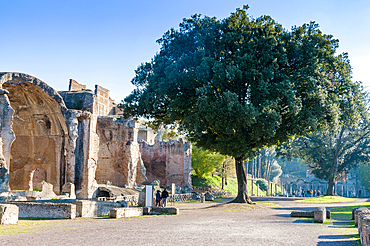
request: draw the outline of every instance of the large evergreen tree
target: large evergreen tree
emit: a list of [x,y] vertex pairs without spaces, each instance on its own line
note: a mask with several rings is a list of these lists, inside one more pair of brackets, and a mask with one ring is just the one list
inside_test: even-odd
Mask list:
[[247,13],[248,5],[222,20],[196,15],[189,19],[184,19],[178,30],[172,29],[166,32],[158,42],[161,46],[160,52],[149,62],[142,64],[137,70],[132,82],[137,88],[127,97],[122,105],[128,115],[151,118],[166,124],[176,122],[187,135],[189,139],[200,147],[234,157],[238,182],[238,194],[234,202],[250,202],[246,188],[246,177],[243,162],[244,158],[254,156],[261,149],[282,143],[294,136],[299,136],[316,130],[330,123],[335,123],[341,115],[340,109],[337,104],[338,98],[348,94],[348,90],[343,90],[342,85],[351,88],[355,86],[350,79],[350,75],[342,72],[341,68],[350,66],[344,56],[336,56],[335,52],[339,42],[331,36],[323,34],[314,22],[298,27],[293,27],[291,31],[286,30],[268,15],[252,19]]

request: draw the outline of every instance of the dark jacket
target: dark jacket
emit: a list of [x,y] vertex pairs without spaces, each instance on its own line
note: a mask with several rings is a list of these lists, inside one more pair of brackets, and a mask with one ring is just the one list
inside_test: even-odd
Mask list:
[[156,195],[156,201],[160,201],[161,200],[161,196],[160,192],[157,192]]
[[163,198],[167,198],[169,195],[169,194],[165,189],[162,193],[161,197]]

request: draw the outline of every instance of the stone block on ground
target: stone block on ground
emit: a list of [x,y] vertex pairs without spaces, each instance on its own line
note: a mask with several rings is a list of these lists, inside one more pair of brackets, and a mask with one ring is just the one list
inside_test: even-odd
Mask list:
[[358,214],[361,212],[367,211],[369,209],[366,207],[360,207],[356,209],[355,209],[354,213],[355,225],[357,228],[358,224]]
[[207,192],[206,192],[204,196],[205,196],[205,201],[214,201],[214,197],[211,193]]
[[125,218],[138,216],[142,216],[143,214],[143,208],[141,207],[123,207],[121,208],[116,208],[111,210],[110,213],[110,218]]
[[358,214],[358,230],[360,237],[360,238],[362,245],[368,245],[367,241],[369,241],[368,238],[366,227],[370,225],[370,211],[365,211]]
[[291,213],[291,217],[301,217],[310,218],[314,218],[314,212],[312,211],[292,211]]
[[96,201],[82,200],[78,200],[74,203],[76,206],[76,217],[97,217],[98,211],[97,213],[98,208],[97,203]]
[[143,215],[149,215],[151,211],[151,207],[143,207]]
[[370,226],[366,226],[365,229],[365,234],[366,232],[365,238],[366,236],[366,243],[368,243],[364,245],[370,245]]
[[11,202],[19,207],[19,217],[30,218],[43,218],[62,219],[66,218],[67,219],[74,219],[76,216],[76,207],[74,204],[66,203],[58,203],[42,202],[44,203],[38,202]]
[[324,223],[326,220],[326,208],[324,207],[319,207],[315,210],[314,211],[314,222],[319,223]]
[[352,220],[355,220],[355,210],[361,207],[356,207],[352,209]]
[[151,209],[151,213],[156,214],[169,214],[178,215],[179,213],[179,209],[174,207],[152,207]]
[[53,190],[53,185],[50,183],[48,183],[44,181],[41,182],[42,186],[41,197],[39,198],[44,199],[51,199],[56,197],[56,195]]
[[0,225],[18,224],[19,209],[16,205],[6,204],[0,204]]
[[366,211],[362,211],[358,213],[358,231],[360,235],[361,232],[361,228],[362,218],[365,216],[370,216],[370,210],[364,210]]
[[121,204],[113,202],[101,201],[81,200],[79,200],[74,203],[76,206],[76,216],[79,217],[97,217],[108,216],[110,215],[110,211],[115,208],[121,207]]

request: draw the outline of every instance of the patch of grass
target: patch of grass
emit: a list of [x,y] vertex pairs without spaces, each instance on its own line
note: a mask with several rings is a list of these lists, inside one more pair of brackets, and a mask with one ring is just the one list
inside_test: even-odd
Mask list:
[[357,203],[350,206],[341,207],[337,208],[331,209],[331,215],[333,219],[344,219],[351,220],[352,216],[352,209],[358,207],[370,207],[370,202],[365,202],[367,203]]
[[318,196],[320,197],[315,197],[302,200],[298,200],[294,202],[309,203],[332,203],[349,202],[354,201],[354,199],[353,198],[349,198],[338,196]]
[[359,203],[348,206],[340,207],[331,209],[331,220],[328,220],[332,223],[330,227],[336,228],[339,234],[343,235],[348,239],[353,241],[353,245],[361,245],[357,227],[354,225],[354,221],[352,219],[351,221],[352,215],[352,209],[358,207],[370,207],[370,202],[365,202],[367,203]]
[[256,203],[270,207],[281,207],[281,205],[275,203],[261,202],[256,202]]
[[18,234],[23,233],[30,233],[37,232],[43,229],[48,226],[53,225],[58,223],[57,221],[43,220],[19,220],[17,225],[1,225],[0,235]]

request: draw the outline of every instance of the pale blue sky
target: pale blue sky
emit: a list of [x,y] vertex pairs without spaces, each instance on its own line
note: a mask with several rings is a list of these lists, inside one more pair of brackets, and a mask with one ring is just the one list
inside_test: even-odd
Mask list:
[[0,71],[7,71],[28,73],[39,78],[57,90],[67,90],[70,77],[92,89],[96,83],[110,90],[112,98],[118,103],[134,89],[130,82],[134,74],[134,70],[143,62],[149,61],[159,49],[159,45],[155,42],[164,32],[173,27],[177,28],[183,18],[187,18],[196,13],[225,19],[232,12],[246,4],[250,6],[249,14],[255,17],[266,14],[271,16],[287,29],[313,20],[320,24],[321,29],[324,33],[331,34],[340,40],[339,52],[348,52],[353,70],[353,79],[362,81],[366,87],[370,87],[370,0],[313,0],[309,1],[263,0],[242,1],[238,0],[209,0],[163,1],[155,0],[147,1],[89,0],[0,0],[0,24],[2,32],[0,42]]

